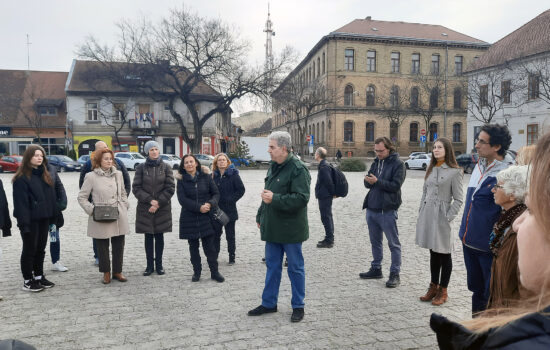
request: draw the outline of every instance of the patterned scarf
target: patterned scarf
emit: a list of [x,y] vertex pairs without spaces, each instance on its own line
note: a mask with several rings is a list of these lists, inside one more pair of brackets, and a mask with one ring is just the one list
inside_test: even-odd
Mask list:
[[503,212],[493,227],[493,231],[490,236],[490,248],[495,257],[498,257],[498,252],[502,244],[507,236],[506,233],[513,223],[526,209],[526,205],[522,203],[516,205],[508,210]]

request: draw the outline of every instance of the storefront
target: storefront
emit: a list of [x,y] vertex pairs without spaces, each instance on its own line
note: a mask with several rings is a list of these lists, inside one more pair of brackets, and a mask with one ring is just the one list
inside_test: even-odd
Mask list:
[[95,148],[95,142],[102,141],[106,143],[108,148],[112,150],[112,137],[103,135],[75,135],[73,137],[75,150],[77,153],[77,157],[90,154]]

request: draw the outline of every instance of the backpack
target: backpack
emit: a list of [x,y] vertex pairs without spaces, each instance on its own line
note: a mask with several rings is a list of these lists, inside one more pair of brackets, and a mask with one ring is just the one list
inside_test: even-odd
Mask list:
[[330,164],[330,167],[332,171],[332,180],[334,185],[335,191],[334,196],[339,197],[346,197],[348,193],[348,183],[345,176],[342,171]]

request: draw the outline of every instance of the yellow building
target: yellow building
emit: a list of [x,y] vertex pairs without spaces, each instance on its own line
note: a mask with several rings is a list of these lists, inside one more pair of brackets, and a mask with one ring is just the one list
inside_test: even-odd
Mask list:
[[[339,148],[344,155],[361,156],[373,156],[373,140],[385,135],[396,142],[400,155],[406,155],[413,151],[421,150],[422,134],[426,134],[428,147],[435,137],[447,136],[452,141],[456,152],[466,152],[466,80],[461,73],[474,60],[488,49],[489,44],[439,25],[397,22],[377,21],[368,18],[355,20],[322,38],[272,95],[274,103],[273,130],[285,130],[291,133],[295,147],[299,148],[305,144],[305,135],[313,135],[314,147],[325,146],[332,157]],[[316,86],[316,81],[327,89],[326,94],[332,96],[331,103],[314,108],[308,117],[304,137],[300,138],[295,114],[287,106],[288,97],[283,92],[292,81],[298,81],[305,86]],[[302,112],[300,127],[305,126]]]

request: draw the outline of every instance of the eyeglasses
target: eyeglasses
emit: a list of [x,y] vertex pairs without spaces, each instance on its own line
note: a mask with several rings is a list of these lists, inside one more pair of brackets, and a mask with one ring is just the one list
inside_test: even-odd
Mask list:
[[486,141],[485,141],[481,139],[477,139],[475,142],[476,144],[478,143],[482,145],[489,144],[491,143]]
[[495,190],[499,188],[502,189],[503,189],[503,186],[501,185],[495,184],[493,187]]
[[384,153],[382,152],[386,151],[386,149],[380,150],[376,150],[375,148],[375,152],[378,153]]

